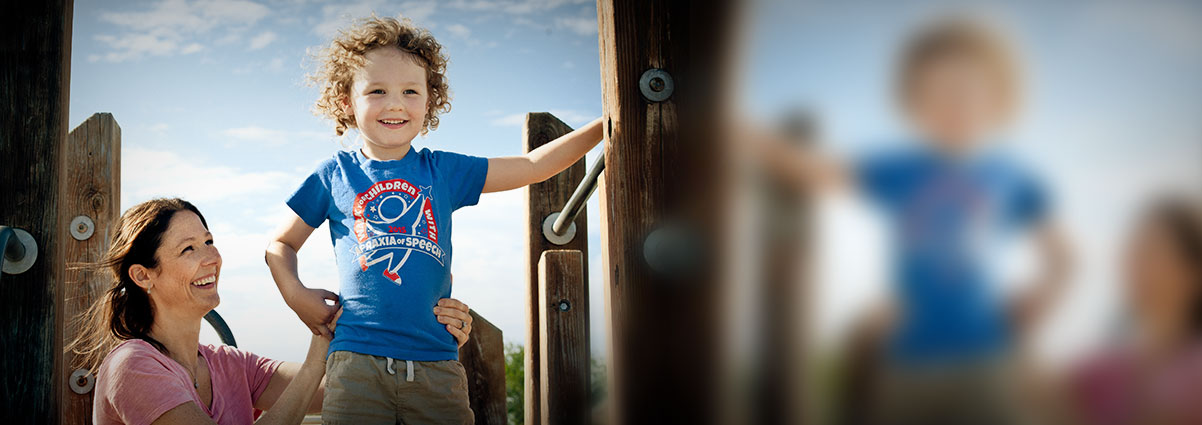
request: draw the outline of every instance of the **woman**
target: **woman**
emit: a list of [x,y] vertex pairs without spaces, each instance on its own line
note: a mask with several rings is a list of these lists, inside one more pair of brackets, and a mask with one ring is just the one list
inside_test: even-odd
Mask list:
[[[113,241],[101,265],[113,273],[112,286],[84,316],[86,331],[71,345],[89,370],[97,370],[93,415],[95,424],[250,424],[299,424],[306,412],[320,412],[322,383],[329,340],[323,335],[313,335],[305,361],[300,364],[272,360],[228,346],[199,345],[200,320],[221,301],[216,290],[222,261],[203,216],[194,205],[179,199],[156,199],[132,207],[119,218]],[[467,306],[453,299],[443,299],[435,309],[439,321],[448,324],[461,346],[468,338],[471,321]],[[255,420],[259,410],[267,411]]]
[[1127,252],[1126,297],[1131,315],[1131,334],[1116,347],[1096,354],[1072,375],[1069,392],[1073,422],[1087,424],[1202,424],[1202,403],[1198,403],[1198,394],[1202,394],[1202,211],[1194,200],[1175,199],[1162,202],[1150,210],[1136,230]]

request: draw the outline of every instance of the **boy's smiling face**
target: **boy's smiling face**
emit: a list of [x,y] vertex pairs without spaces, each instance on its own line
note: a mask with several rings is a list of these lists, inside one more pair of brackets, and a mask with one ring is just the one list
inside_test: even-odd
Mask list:
[[970,149],[1004,125],[1009,115],[1006,90],[1000,82],[995,70],[970,57],[949,56],[929,62],[917,73],[906,100],[907,113],[918,129],[940,149],[950,151],[963,151]]
[[348,98],[343,104],[347,114],[354,117],[356,126],[364,137],[363,153],[373,159],[399,159],[407,153],[412,141],[421,131],[426,116],[429,97],[426,70],[414,55],[392,48],[378,48],[368,51],[364,56],[364,65],[355,73]]

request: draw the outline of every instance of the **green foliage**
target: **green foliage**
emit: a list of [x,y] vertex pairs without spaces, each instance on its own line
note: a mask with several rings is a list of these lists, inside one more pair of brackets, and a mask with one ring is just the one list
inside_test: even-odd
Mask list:
[[504,350],[505,356],[506,392],[508,421],[509,425],[520,425],[524,423],[524,372],[525,368],[524,357],[524,346],[512,343],[507,343]]
[[[508,421],[510,425],[524,425],[524,347],[518,344],[507,343],[504,350],[505,356],[506,390]],[[595,407],[605,398],[606,390],[606,365],[594,357],[591,361],[591,393],[590,397],[591,405]]]

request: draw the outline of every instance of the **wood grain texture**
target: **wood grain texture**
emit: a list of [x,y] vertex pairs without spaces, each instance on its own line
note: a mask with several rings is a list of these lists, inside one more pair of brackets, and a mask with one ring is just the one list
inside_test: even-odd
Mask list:
[[505,374],[504,342],[501,330],[472,310],[472,332],[468,341],[459,350],[459,357],[467,375],[470,405],[474,413],[476,425],[505,425],[507,420]]
[[32,268],[22,274],[0,276],[0,345],[5,349],[0,357],[0,411],[5,423],[58,423],[61,391],[65,389],[60,378],[62,317],[60,311],[63,262],[61,250],[62,238],[70,236],[59,225],[59,191],[63,171],[61,154],[67,132],[72,4],[70,0],[0,2],[0,16],[4,17],[0,26],[0,224],[25,229],[37,240],[38,257]]
[[[725,55],[730,37],[726,27],[732,2],[671,0],[598,0],[599,45],[607,152],[601,211],[603,258],[606,270],[605,297],[609,336],[609,385],[611,422],[628,424],[661,423],[703,424],[717,421],[720,403],[716,395],[720,375],[722,277],[727,276],[728,261],[722,254],[729,174],[721,111],[729,84]],[[679,224],[698,240],[692,267],[680,273],[654,273],[644,260],[643,245],[651,231],[668,224]],[[676,89],[666,101],[652,103],[642,96],[638,83],[645,70],[659,68],[671,75]]]
[[[525,349],[525,425],[540,425],[540,415],[541,386],[539,373],[541,354],[539,335],[539,280],[538,264],[543,252],[549,249],[566,249],[579,250],[587,259],[587,214],[585,209],[575,219],[576,235],[572,241],[564,245],[555,245],[546,240],[542,232],[542,221],[550,214],[561,210],[587,172],[583,157],[566,170],[543,182],[533,184],[526,188],[528,249],[527,256],[527,342]],[[573,130],[550,113],[531,113],[527,115],[523,135],[523,150],[529,152]],[[587,265],[584,272],[587,277]]]
[[[66,172],[60,200],[60,227],[68,232],[62,252],[67,266],[64,276],[62,314],[65,323],[62,341],[65,345],[80,334],[83,323],[76,323],[76,319],[109,287],[103,272],[77,266],[99,261],[109,246],[119,213],[120,187],[120,149],[121,131],[113,116],[107,112],[93,115],[69,133],[67,147],[63,153]],[[62,424],[90,424],[92,419],[92,400],[94,392],[78,395],[67,387],[62,402]],[[91,238],[81,241],[69,236],[69,223],[77,215],[88,216],[95,223]],[[63,355],[63,379],[68,379],[73,371],[81,365],[76,365],[76,356],[66,351]]]
[[544,252],[539,262],[540,300],[540,341],[541,415],[543,424],[586,424],[590,422],[590,358],[588,280],[584,272],[585,260],[580,250],[549,250]]

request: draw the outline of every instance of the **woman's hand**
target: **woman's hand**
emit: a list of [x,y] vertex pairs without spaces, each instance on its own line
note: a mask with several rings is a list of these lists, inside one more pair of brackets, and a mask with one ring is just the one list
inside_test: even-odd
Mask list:
[[455,337],[460,347],[464,345],[468,340],[472,327],[472,318],[469,312],[469,307],[460,301],[452,298],[443,298],[438,301],[437,305],[433,310],[438,322],[446,325],[447,331]]
[[333,338],[337,320],[339,319],[342,313],[342,308],[338,307],[333,317],[327,325],[322,325],[322,331],[318,334],[314,334],[311,338],[309,349],[305,361],[306,364],[311,364],[319,367],[324,370],[329,348],[329,344]]

